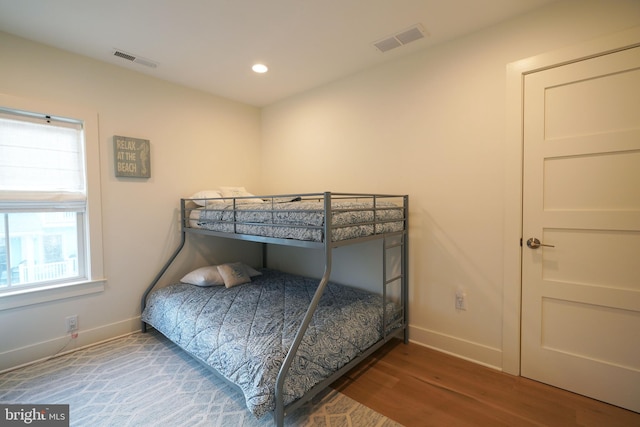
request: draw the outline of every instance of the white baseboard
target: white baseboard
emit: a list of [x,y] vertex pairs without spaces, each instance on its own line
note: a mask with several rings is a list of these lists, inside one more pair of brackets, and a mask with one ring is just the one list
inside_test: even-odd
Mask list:
[[88,330],[79,329],[77,338],[72,338],[70,334],[63,336],[40,342],[19,348],[13,349],[0,353],[0,373],[16,369],[31,364],[44,361],[54,357],[62,355],[133,333],[140,331],[141,327],[141,321],[139,316]]
[[425,329],[409,326],[409,333],[410,341],[423,346],[439,351],[497,370],[502,370],[502,352],[500,349],[491,347],[452,336]]
[[[0,373],[65,354],[140,331],[141,327],[141,321],[139,316],[88,330],[78,330],[78,337],[74,339],[67,335],[0,353]],[[410,326],[409,334],[411,342],[501,371],[502,357],[501,350],[448,335],[425,329]]]

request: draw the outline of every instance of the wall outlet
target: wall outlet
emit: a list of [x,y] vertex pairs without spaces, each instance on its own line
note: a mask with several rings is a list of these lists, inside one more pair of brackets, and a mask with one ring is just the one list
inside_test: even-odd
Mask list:
[[462,290],[457,290],[455,296],[455,308],[458,310],[467,310],[467,303],[466,294],[467,293]]
[[67,333],[71,333],[77,331],[78,329],[78,316],[76,315],[72,315],[67,317],[66,318],[66,329]]

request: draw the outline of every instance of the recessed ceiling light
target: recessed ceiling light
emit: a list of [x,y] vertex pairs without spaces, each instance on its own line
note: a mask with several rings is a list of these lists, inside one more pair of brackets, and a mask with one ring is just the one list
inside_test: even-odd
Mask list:
[[257,73],[265,73],[268,71],[268,67],[266,65],[258,63],[259,64],[255,64],[252,66],[252,70]]

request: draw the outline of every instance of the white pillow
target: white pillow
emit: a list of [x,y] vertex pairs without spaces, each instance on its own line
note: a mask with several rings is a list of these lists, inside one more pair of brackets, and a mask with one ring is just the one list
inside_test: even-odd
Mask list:
[[[199,268],[185,275],[180,281],[184,283],[191,284],[197,286],[205,287],[221,285],[225,285],[225,282],[216,265],[212,265]],[[245,264],[238,262],[228,264],[236,268],[241,269],[246,276],[253,277],[263,274],[262,273]]]
[[[243,187],[237,187],[222,186],[220,189],[222,193],[223,197],[255,197],[255,195],[249,192]],[[240,199],[236,200],[236,203],[261,203],[264,201],[258,197],[254,199]],[[232,202],[231,200],[227,200],[227,202]]]
[[230,288],[237,285],[251,282],[251,278],[247,273],[243,264],[238,262],[239,263],[233,263],[220,265],[217,267],[218,271],[222,277],[226,288]]
[[205,206],[207,204],[222,202],[224,200],[210,200],[213,199],[218,199],[223,197],[221,192],[217,190],[203,190],[195,193],[188,198],[193,199],[192,201],[201,206]]
[[254,277],[262,274],[262,273],[245,264],[242,264],[244,268],[246,273],[251,277]]
[[224,280],[218,271],[217,266],[213,265],[199,268],[187,274],[180,280],[181,282],[203,287],[213,286],[220,285],[225,285]]

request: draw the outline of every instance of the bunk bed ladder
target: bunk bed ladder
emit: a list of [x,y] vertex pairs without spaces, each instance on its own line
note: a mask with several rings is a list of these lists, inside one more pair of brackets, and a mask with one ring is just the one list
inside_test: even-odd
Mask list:
[[[408,219],[409,214],[408,197],[406,194],[403,198],[404,224],[403,231],[398,234],[385,235],[383,255],[383,278],[384,282],[383,291],[383,299],[386,303],[386,298],[387,286],[397,282],[400,282],[399,299],[399,304],[402,308],[402,312],[401,319],[403,331],[403,340],[406,345],[409,341],[408,322],[408,254],[408,232],[409,228]],[[387,251],[391,250],[399,247],[400,255],[399,270],[398,274],[391,278],[387,278]],[[383,314],[385,329],[383,336],[386,337],[386,328],[387,324],[386,315],[386,310]],[[388,245],[388,236],[393,238]]]
[[382,311],[383,315],[382,322],[382,334],[385,341],[390,327],[387,310],[386,308],[390,293],[389,290],[390,286],[396,283],[400,280],[402,280],[402,271],[390,278],[388,276],[389,273],[388,268],[388,258],[389,260],[388,252],[394,249],[402,246],[402,239],[400,236],[400,242],[397,241],[399,237],[391,238],[385,235],[383,241],[382,268],[383,266],[382,279]]
[[403,312],[403,337],[405,345],[409,343],[409,271],[408,267],[409,259],[409,198],[407,194],[403,198],[404,222],[402,237],[401,259],[402,285],[401,293]]
[[[395,330],[397,328],[389,328],[390,324],[385,307],[389,299],[389,287],[399,282],[400,286],[399,292],[392,293],[392,299],[394,296],[399,299],[398,304],[402,309],[401,318],[402,326],[404,330],[404,342],[408,343],[407,322],[407,291],[406,260],[405,262],[406,252],[406,233],[394,234],[390,236],[385,235],[383,242],[383,270],[382,274],[383,288],[383,318],[382,322],[383,328],[383,337],[386,341],[389,329]],[[396,248],[400,248],[400,256],[399,271],[392,277],[388,278],[388,252]],[[392,274],[396,271],[391,271]]]

